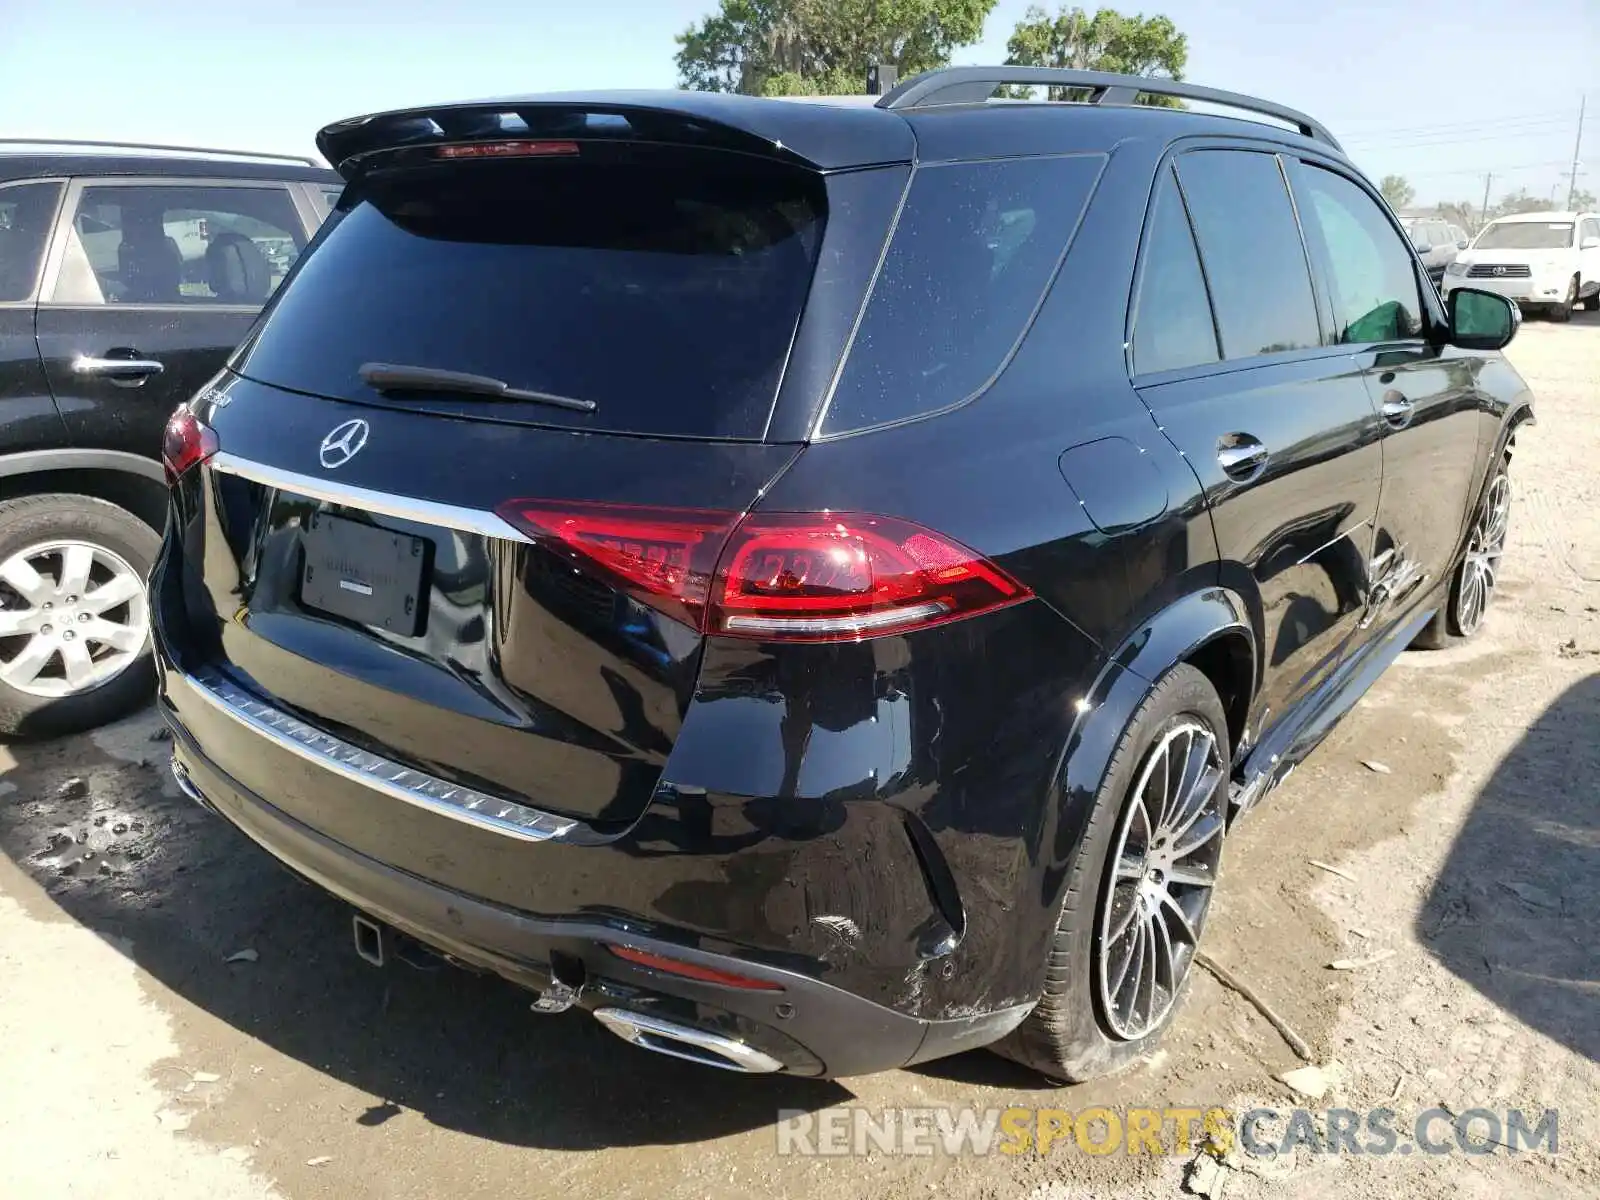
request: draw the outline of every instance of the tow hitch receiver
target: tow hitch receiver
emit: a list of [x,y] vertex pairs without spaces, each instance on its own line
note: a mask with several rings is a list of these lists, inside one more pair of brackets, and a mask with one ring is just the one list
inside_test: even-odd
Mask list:
[[384,967],[390,951],[388,931],[382,926],[359,913],[353,916],[353,926],[355,950],[359,957],[377,967]]
[[541,1014],[553,1014],[566,1011],[576,1002],[585,982],[585,973],[582,963],[561,953],[551,955],[549,982],[538,994],[531,1006],[533,1012]]

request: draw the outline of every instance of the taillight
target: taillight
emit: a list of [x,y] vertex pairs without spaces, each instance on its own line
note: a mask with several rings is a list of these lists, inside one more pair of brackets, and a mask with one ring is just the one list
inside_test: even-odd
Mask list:
[[169,419],[163,434],[162,457],[168,483],[173,484],[191,468],[205,461],[218,452],[219,444],[215,431],[197,418],[186,405],[177,409]]
[[981,556],[936,533],[901,519],[852,513],[756,513],[745,516],[721,511],[656,509],[616,505],[513,501],[499,507],[500,515],[589,574],[599,574],[638,600],[708,634],[776,641],[847,641],[915,630],[1028,600],[1033,593]]
[[599,575],[634,598],[696,628],[703,628],[704,611],[717,557],[739,514],[701,510],[654,509],[610,504],[559,504],[519,499],[499,506],[499,515],[591,575]]
[[903,520],[852,513],[796,514],[754,514],[739,525],[719,561],[708,614],[706,632],[774,640],[849,640],[917,629],[1028,599],[1030,592],[977,554],[937,534]]

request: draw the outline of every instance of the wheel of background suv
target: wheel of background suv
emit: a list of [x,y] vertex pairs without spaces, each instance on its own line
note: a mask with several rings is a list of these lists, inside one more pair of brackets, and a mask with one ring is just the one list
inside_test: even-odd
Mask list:
[[1446,605],[1437,613],[1414,642],[1419,648],[1430,649],[1442,648],[1469,639],[1480,630],[1496,589],[1500,562],[1504,552],[1512,497],[1507,458],[1501,457],[1474,520],[1466,552],[1452,577]]
[[129,712],[150,697],[153,681],[145,584],[161,542],[156,532],[122,508],[92,497],[49,493],[0,503],[0,734],[32,736],[61,734],[91,728]]
[[1596,290],[1595,292],[1580,301],[1580,306],[1586,311],[1593,312],[1600,311],[1600,290]]
[[1077,1082],[1115,1071],[1150,1050],[1169,1022],[1184,989],[1211,902],[1226,829],[1230,751],[1224,708],[1209,681],[1195,668],[1182,663],[1160,678],[1125,730],[1100,787],[1092,815],[1071,870],[1040,1000],[1026,1021],[993,1049],[1048,1075]]
[[1576,274],[1570,281],[1568,291],[1563,302],[1551,309],[1549,313],[1550,319],[1559,323],[1570,321],[1574,309],[1578,303],[1579,278]]

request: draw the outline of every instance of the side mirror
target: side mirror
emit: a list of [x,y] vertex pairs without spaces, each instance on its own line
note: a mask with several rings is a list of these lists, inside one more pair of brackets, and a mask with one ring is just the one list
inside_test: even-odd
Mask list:
[[1447,301],[1450,343],[1463,349],[1486,350],[1500,350],[1510,343],[1521,323],[1521,311],[1516,303],[1500,295],[1474,288],[1456,288],[1450,294]]
[[1585,237],[1580,244],[1580,249],[1585,250],[1600,249],[1600,238],[1594,237]]
[[1469,248],[1470,242],[1463,238],[1456,243],[1456,248],[1459,250],[1465,250]]
[[1415,250],[1419,255],[1424,255],[1428,254],[1431,248],[1430,243],[1424,238],[1419,239],[1413,239],[1412,243]]

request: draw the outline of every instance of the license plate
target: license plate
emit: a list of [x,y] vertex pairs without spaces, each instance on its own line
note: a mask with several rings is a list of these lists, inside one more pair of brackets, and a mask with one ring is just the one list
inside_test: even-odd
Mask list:
[[412,637],[420,632],[424,607],[428,541],[319,512],[311,514],[303,533],[304,562],[300,595],[304,606],[369,626]]

